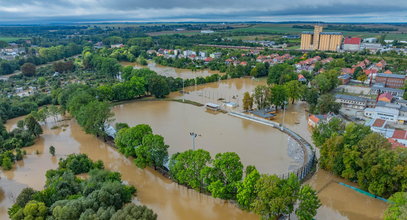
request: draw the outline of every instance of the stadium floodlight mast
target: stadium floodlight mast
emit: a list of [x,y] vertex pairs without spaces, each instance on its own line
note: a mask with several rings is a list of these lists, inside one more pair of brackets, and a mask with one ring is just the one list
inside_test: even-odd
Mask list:
[[194,151],[195,149],[195,141],[196,137],[201,136],[201,135],[194,132],[190,132],[190,136],[192,137],[192,145]]

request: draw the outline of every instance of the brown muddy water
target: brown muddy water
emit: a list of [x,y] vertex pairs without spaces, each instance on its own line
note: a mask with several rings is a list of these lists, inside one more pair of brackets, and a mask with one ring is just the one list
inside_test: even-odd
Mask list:
[[204,77],[212,75],[213,74],[217,74],[222,75],[225,73],[220,73],[219,71],[215,71],[207,69],[203,70],[199,70],[193,71],[189,69],[183,69],[165,66],[160,65],[155,63],[151,61],[149,61],[147,66],[139,65],[138,63],[132,62],[120,62],[121,65],[126,66],[132,66],[137,69],[144,68],[148,68],[156,72],[157,74],[169,77],[188,79],[192,79],[198,77]]
[[[130,184],[135,186],[138,190],[136,203],[140,203],[146,205],[157,213],[160,219],[209,219],[258,219],[257,215],[242,211],[233,204],[219,199],[214,199],[209,196],[204,195],[177,184],[151,169],[138,169],[131,160],[123,156],[111,147],[105,144],[98,139],[91,135],[85,134],[75,121],[71,121],[63,122],[69,126],[65,128],[51,130],[52,124],[44,125],[44,133],[37,143],[30,147],[25,148],[27,155],[23,161],[19,162],[13,170],[9,171],[1,172],[0,187],[0,219],[7,219],[7,210],[12,204],[19,193],[25,187],[31,187],[38,190],[42,189],[45,182],[45,170],[57,168],[58,159],[72,153],[84,153],[94,160],[103,160],[107,169],[120,172],[123,180]],[[52,157],[48,152],[48,148],[52,145],[56,147],[56,157]],[[12,123],[18,120],[8,121],[7,127],[14,127]],[[38,150],[40,154],[34,153]]]
[[196,148],[209,151],[213,157],[216,153],[229,152],[236,152],[241,158],[244,165],[255,165],[258,170],[262,173],[282,174],[292,169],[300,167],[303,163],[303,159],[295,160],[288,155],[288,145],[296,144],[289,136],[271,127],[246,120],[242,120],[222,113],[216,113],[207,110],[203,107],[168,101],[143,101],[129,103],[112,108],[115,115],[116,122],[125,122],[132,126],[139,124],[149,124],[155,133],[162,135],[169,146],[169,154],[173,154],[177,152],[181,152],[192,148],[192,139],[189,132],[194,132],[201,135],[196,138]]
[[[160,219],[231,219],[258,219],[257,215],[241,211],[233,204],[201,194],[178,185],[163,177],[151,169],[140,170],[128,159],[124,157],[115,150],[92,136],[84,133],[74,120],[62,123],[70,125],[64,129],[51,130],[52,122],[44,126],[44,134],[34,146],[26,148],[28,154],[12,171],[0,172],[0,219],[7,219],[7,209],[11,206],[19,192],[25,187],[29,186],[40,190],[46,181],[44,175],[46,170],[56,168],[58,159],[72,153],[86,153],[94,160],[100,159],[104,161],[107,168],[121,173],[124,180],[138,188],[137,201],[151,208],[158,213]],[[196,139],[196,146],[209,151],[213,154],[228,151],[235,151],[240,155],[244,164],[255,164],[263,173],[275,173],[287,171],[291,165],[296,165],[295,160],[287,155],[289,139],[285,135],[269,127],[257,124],[220,113],[207,112],[204,108],[180,103],[165,101],[128,102],[113,109],[117,121],[124,122],[134,125],[141,123],[147,123],[151,125],[155,133],[163,135],[166,141],[170,146],[170,153],[191,149],[192,140],[188,133],[192,131],[202,135]],[[316,219],[382,219],[383,213],[387,206],[384,202],[371,198],[340,185],[336,182],[352,184],[325,171],[319,169],[314,176],[306,182],[316,189],[323,204],[319,210]],[[252,91],[256,85],[266,83],[262,81],[253,81],[249,79],[234,79],[184,89],[189,94],[171,93],[172,98],[183,98],[202,102],[217,101],[216,91],[225,97],[229,96],[232,101],[243,96],[244,91]],[[295,131],[311,142],[310,131],[307,125],[306,103],[299,102],[288,106],[284,116],[283,111],[279,111],[275,120]],[[57,158],[52,158],[47,149],[52,145],[56,147]],[[8,129],[15,127],[18,119],[8,120],[6,125]],[[201,97],[207,90],[206,100]],[[41,154],[34,154],[37,149]]]

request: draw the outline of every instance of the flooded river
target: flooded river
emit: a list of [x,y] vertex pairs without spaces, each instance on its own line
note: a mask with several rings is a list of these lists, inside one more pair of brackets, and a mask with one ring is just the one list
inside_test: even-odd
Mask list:
[[218,71],[214,71],[207,69],[203,70],[199,70],[193,71],[189,69],[183,69],[165,66],[160,65],[153,62],[154,61],[149,61],[147,66],[139,65],[138,63],[132,62],[120,62],[121,65],[126,66],[133,66],[138,69],[143,68],[148,68],[156,72],[160,75],[177,78],[177,77],[185,79],[192,79],[196,77],[204,77],[209,76],[213,74],[215,74],[224,75]]
[[[148,206],[158,213],[159,219],[236,219],[258,219],[257,215],[242,211],[233,204],[206,196],[178,185],[163,177],[151,169],[140,170],[128,159],[124,157],[115,150],[92,136],[84,133],[74,120],[65,122],[69,126],[63,129],[51,130],[52,124],[44,125],[44,133],[35,145],[27,148],[28,155],[11,171],[1,172],[0,187],[0,219],[7,218],[7,208],[11,206],[19,192],[25,187],[29,186],[39,190],[43,187],[45,180],[44,173],[49,169],[56,168],[58,159],[72,153],[86,153],[94,160],[100,159],[104,161],[107,168],[121,173],[124,180],[138,188],[137,201]],[[169,153],[191,149],[192,140],[188,132],[195,132],[202,135],[196,139],[196,147],[210,151],[213,155],[219,152],[233,151],[238,153],[245,165],[254,164],[262,173],[281,173],[299,164],[293,158],[288,155],[288,146],[289,140],[287,136],[269,127],[229,116],[221,113],[215,114],[208,112],[203,108],[181,103],[165,101],[143,101],[128,103],[114,107],[113,111],[117,122],[124,122],[134,125],[141,123],[147,123],[151,125],[155,133],[163,135],[166,141],[170,146]],[[336,177],[323,170],[318,170],[314,176],[308,181],[317,191],[323,205],[318,211],[316,219],[381,219],[386,206],[384,202],[371,198],[340,185],[336,182],[351,183]],[[203,103],[210,102],[221,103],[220,98],[240,104],[244,91],[252,91],[256,85],[265,84],[264,80],[256,81],[248,79],[233,79],[224,81],[186,88],[187,93],[183,95],[178,92],[169,95],[174,98],[183,98]],[[310,131],[307,125],[308,115],[305,111],[306,103],[299,102],[294,105],[289,105],[284,115],[283,111],[279,111],[275,120],[295,131],[311,142]],[[56,148],[57,158],[52,158],[47,149],[52,145]],[[18,119],[8,120],[6,125],[8,129],[14,127]],[[41,154],[36,154],[37,149]]]

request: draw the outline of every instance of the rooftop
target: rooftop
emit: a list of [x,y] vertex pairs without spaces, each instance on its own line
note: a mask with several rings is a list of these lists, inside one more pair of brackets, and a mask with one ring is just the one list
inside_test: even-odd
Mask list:
[[406,76],[405,75],[393,74],[379,73],[378,72],[377,77],[383,77],[394,78],[405,79]]
[[337,99],[342,99],[355,101],[364,102],[368,100],[367,98],[355,96],[340,94],[336,94],[335,97]]
[[384,126],[386,122],[385,120],[381,119],[377,119],[373,122],[372,127],[379,127],[380,128]]
[[393,134],[392,138],[397,139],[402,139],[407,140],[407,132],[404,130],[400,130],[396,129]]
[[345,38],[344,43],[345,44],[354,44],[359,45],[361,44],[361,40],[363,39],[359,38],[355,38],[347,37],[349,38]]

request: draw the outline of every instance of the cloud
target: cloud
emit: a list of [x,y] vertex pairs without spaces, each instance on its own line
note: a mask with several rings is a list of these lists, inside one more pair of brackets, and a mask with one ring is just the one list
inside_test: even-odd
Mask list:
[[117,21],[121,20],[134,21],[178,21],[182,20],[201,21],[249,21],[313,20],[328,21],[355,21],[354,18],[358,18],[360,22],[366,21],[389,22],[393,21],[398,22],[407,21],[407,0],[393,0],[384,4],[381,0],[311,0],[307,1],[299,0],[187,0],[63,0],[22,0],[16,1],[0,0],[0,23],[15,22],[33,23],[43,21],[53,22],[74,21]]

